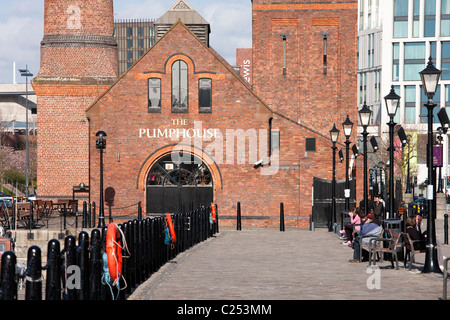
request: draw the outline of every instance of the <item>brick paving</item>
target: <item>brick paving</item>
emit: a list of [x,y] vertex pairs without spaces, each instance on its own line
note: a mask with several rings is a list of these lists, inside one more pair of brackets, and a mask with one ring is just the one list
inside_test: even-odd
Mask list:
[[[222,230],[214,237],[180,254],[145,281],[129,296],[127,300],[239,300],[243,299],[258,300],[364,300],[368,299],[383,300],[438,300],[442,298],[442,275],[421,273],[419,268],[423,266],[425,254],[418,254],[412,271],[405,269],[401,260],[399,270],[392,269],[389,261],[377,263],[377,269],[368,268],[368,262],[350,263],[352,256],[352,249],[342,244],[337,235],[325,229],[316,229],[315,231],[301,230],[289,230],[282,232],[275,230]],[[443,242],[442,221],[437,221],[437,240]],[[441,245],[443,255],[450,256],[450,249],[448,245]]]

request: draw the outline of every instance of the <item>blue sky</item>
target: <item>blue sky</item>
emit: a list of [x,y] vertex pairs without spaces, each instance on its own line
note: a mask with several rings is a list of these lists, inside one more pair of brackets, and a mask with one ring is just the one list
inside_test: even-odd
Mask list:
[[[13,83],[13,63],[16,63],[15,73],[17,83],[24,83],[25,79],[21,77],[17,69],[27,67],[36,76],[39,70],[40,50],[40,43],[43,33],[44,0],[0,0],[0,83]],[[252,43],[251,34],[251,0],[185,0],[211,24],[211,36],[210,45],[231,64],[235,64],[235,54],[236,48],[250,48]],[[156,19],[163,15],[177,0],[114,0],[114,7],[115,19]]]

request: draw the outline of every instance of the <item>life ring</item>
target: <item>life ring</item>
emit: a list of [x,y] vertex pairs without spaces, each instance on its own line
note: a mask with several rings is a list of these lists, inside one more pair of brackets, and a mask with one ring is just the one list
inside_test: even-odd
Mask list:
[[110,276],[112,281],[118,281],[121,276],[122,272],[122,248],[120,234],[118,226],[114,223],[110,223],[107,228],[106,241],[106,250],[108,265]]
[[211,213],[213,221],[213,223],[216,222],[216,215],[215,204],[213,203],[211,203]]
[[173,223],[171,217],[169,213],[166,213],[166,219],[167,225],[169,229],[170,234],[172,241],[172,242],[176,242],[176,234],[175,232]]

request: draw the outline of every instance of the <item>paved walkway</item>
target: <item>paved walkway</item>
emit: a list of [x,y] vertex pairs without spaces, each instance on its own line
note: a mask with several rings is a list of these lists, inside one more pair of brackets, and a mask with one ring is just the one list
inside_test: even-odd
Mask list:
[[[282,232],[274,230],[222,230],[214,237],[182,253],[165,265],[142,284],[129,296],[128,300],[239,300],[243,299],[268,300],[335,300],[340,299],[411,300],[437,300],[442,298],[442,275],[420,273],[419,267],[423,266],[425,254],[417,254],[415,267],[410,271],[404,268],[401,260],[399,270],[391,269],[390,262],[377,263],[378,268],[374,269],[368,268],[368,263],[348,263],[352,256],[352,249],[342,244],[337,235],[322,228],[312,232],[307,230]],[[442,223],[437,222],[437,237],[439,242],[443,242]],[[450,256],[450,249],[448,245],[441,245],[443,255]]]

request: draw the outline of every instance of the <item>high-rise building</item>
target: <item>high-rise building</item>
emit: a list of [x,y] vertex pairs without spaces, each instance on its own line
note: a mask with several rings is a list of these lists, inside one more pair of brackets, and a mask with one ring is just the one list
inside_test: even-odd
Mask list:
[[132,66],[134,62],[142,56],[156,41],[154,20],[140,20],[134,19],[132,20],[119,20],[114,22],[114,34],[118,47],[118,60],[119,74],[123,74],[126,70]]
[[[358,59],[358,106],[361,107],[364,102],[374,111],[374,127],[370,128],[371,133],[379,135],[382,141],[388,143],[389,119],[383,99],[393,86],[397,94],[401,96],[400,107],[394,119],[397,124],[402,126],[411,139],[408,148],[412,148],[411,169],[417,176],[418,185],[422,184],[427,179],[426,160],[427,110],[423,103],[427,102],[419,74],[426,66],[430,56],[435,66],[442,71],[441,79],[434,100],[437,105],[434,109],[433,126],[434,133],[441,125],[436,114],[443,106],[450,115],[450,0],[359,0]],[[449,163],[449,145],[447,135],[443,135],[443,158],[442,177],[450,176]],[[424,193],[419,189],[415,190],[419,193]]]

